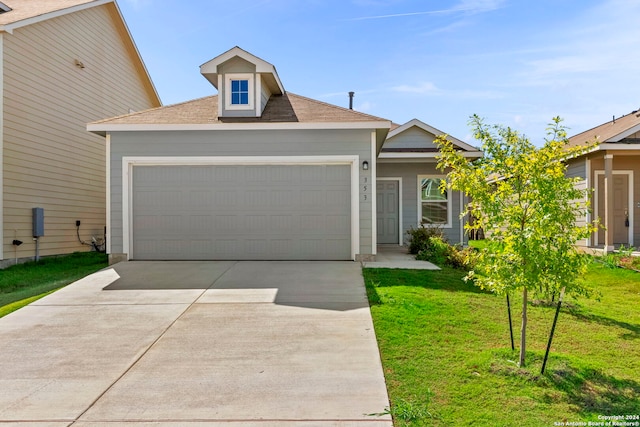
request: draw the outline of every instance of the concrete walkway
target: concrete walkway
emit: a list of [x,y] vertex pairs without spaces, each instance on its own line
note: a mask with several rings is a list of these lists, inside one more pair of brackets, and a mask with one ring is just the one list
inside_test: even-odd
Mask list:
[[399,245],[379,245],[377,248],[376,262],[363,262],[363,268],[389,268],[408,269],[431,270],[440,270],[440,268],[433,264],[427,261],[416,260],[414,255],[408,253],[407,248]]
[[336,426],[391,427],[391,416],[370,416],[384,411],[389,404],[376,341],[359,263],[347,262],[128,262],[91,275],[0,320],[0,425],[53,427],[149,426],[298,426],[313,427]]

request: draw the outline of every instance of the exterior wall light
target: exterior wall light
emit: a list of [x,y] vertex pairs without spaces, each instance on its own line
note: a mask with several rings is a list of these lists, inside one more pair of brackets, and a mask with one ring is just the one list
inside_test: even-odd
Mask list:
[[362,169],[365,170],[365,171],[369,169],[369,165],[368,161],[363,161],[362,165]]

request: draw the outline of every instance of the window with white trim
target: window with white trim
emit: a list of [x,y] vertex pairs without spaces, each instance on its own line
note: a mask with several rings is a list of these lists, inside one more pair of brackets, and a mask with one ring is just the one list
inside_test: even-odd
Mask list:
[[441,191],[440,186],[444,179],[443,177],[419,175],[418,178],[418,219],[419,223],[425,226],[430,226],[451,227],[451,195],[449,190]]
[[229,110],[249,110],[254,108],[254,93],[253,74],[226,74],[226,85],[225,108]]
[[244,79],[231,79],[231,105],[249,105],[249,99],[248,80]]

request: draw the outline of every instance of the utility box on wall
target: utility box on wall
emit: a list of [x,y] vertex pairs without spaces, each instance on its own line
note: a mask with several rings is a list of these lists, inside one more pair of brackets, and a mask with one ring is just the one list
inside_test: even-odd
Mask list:
[[44,208],[32,208],[33,216],[33,237],[39,237],[44,236]]

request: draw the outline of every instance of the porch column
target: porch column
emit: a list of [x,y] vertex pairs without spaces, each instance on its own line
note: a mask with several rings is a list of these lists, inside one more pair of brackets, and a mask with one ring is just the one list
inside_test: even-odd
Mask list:
[[605,212],[604,219],[604,225],[606,228],[604,232],[604,250],[605,254],[614,251],[613,240],[613,216],[614,202],[613,179],[613,154],[606,154],[604,157],[604,167],[605,171],[604,182],[604,208]]

